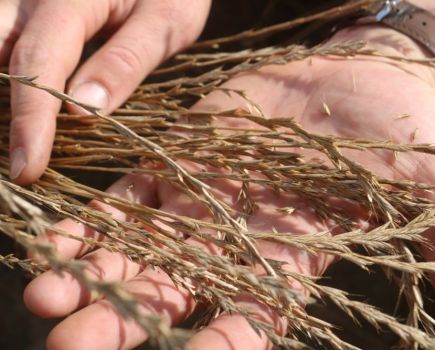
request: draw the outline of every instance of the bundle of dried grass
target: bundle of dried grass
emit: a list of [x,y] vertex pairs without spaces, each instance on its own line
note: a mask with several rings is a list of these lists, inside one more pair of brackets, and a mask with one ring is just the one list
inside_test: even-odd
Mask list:
[[[397,144],[386,141],[344,138],[310,133],[289,118],[264,118],[261,111],[252,101],[246,100],[250,108],[208,112],[194,112],[187,109],[193,102],[214,90],[245,97],[242,91],[230,91],[218,86],[237,74],[272,64],[281,64],[314,56],[348,57],[358,55],[374,56],[378,53],[365,49],[363,43],[343,43],[328,47],[320,46],[309,49],[293,45],[228,52],[209,52],[210,47],[284,30],[327,16],[336,16],[369,1],[360,2],[275,26],[197,44],[196,53],[179,55],[171,64],[154,72],[155,82],[141,85],[123,107],[109,117],[57,91],[38,85],[37,80],[0,74],[2,82],[13,80],[46,91],[67,103],[74,103],[92,113],[92,117],[60,115],[51,166],[38,183],[28,188],[17,186],[8,180],[7,138],[10,112],[4,104],[1,115],[0,196],[1,209],[0,232],[13,239],[31,253],[43,256],[47,263],[37,263],[11,254],[0,257],[1,262],[11,267],[19,267],[35,275],[49,268],[59,272],[68,271],[90,290],[110,300],[124,316],[135,319],[161,348],[180,348],[188,335],[185,330],[171,329],[157,317],[145,317],[139,311],[135,299],[118,284],[97,281],[88,277],[81,261],[60,259],[52,247],[34,239],[47,230],[82,242],[87,245],[125,253],[131,260],[163,269],[180,288],[185,288],[200,302],[215,305],[196,327],[201,327],[222,312],[239,313],[246,316],[254,329],[263,331],[275,344],[290,348],[306,348],[306,337],[336,349],[357,349],[334,334],[334,325],[307,314],[302,305],[328,299],[357,321],[364,319],[379,329],[391,331],[399,336],[404,347],[434,349],[435,320],[425,310],[420,289],[427,273],[435,272],[435,263],[422,262],[417,253],[420,244],[429,244],[422,234],[435,225],[435,204],[419,195],[420,191],[433,192],[435,185],[378,177],[343,155],[343,149],[357,149],[362,152],[378,149],[394,153],[411,152],[435,154],[435,146],[428,144]],[[323,254],[346,260],[365,269],[380,265],[391,280],[399,285],[409,307],[409,318],[401,320],[366,303],[355,300],[342,290],[319,284],[317,279],[303,274],[283,270],[279,261],[264,259],[256,245],[259,240],[279,243],[314,255]],[[104,174],[150,174],[180,190],[206,208],[213,217],[212,222],[180,216],[111,195],[61,174],[68,169]],[[250,232],[246,227],[246,218],[257,209],[248,189],[253,185],[279,192],[292,193],[308,201],[318,216],[333,221],[343,230],[332,237],[329,232],[315,232],[304,236],[273,232]],[[270,325],[257,320],[232,300],[238,294],[246,294],[262,302],[289,322],[284,336],[277,335]],[[324,199],[338,196],[359,205],[376,218],[377,225],[364,232],[350,216]],[[217,179],[231,180],[240,186],[239,200],[242,209],[236,212],[216,196],[208,183]],[[71,218],[104,234],[104,240],[75,237],[52,226],[61,218]],[[222,256],[212,255],[174,236],[173,231],[213,243],[223,250]],[[83,204],[92,198],[128,213],[130,219],[127,223]],[[250,127],[230,131],[213,123],[214,118],[235,118],[249,121]],[[301,285],[311,294],[310,298],[289,288],[289,283]],[[257,277],[252,271],[251,265],[261,265],[266,274]],[[186,164],[198,165],[202,171],[186,171]],[[303,155],[305,149],[318,155],[307,160]],[[282,207],[281,212],[291,215],[296,208]],[[8,90],[6,86],[2,91],[2,101],[8,101]],[[420,61],[415,64],[433,65],[433,61]],[[316,157],[328,162],[314,161]],[[180,77],[166,79],[168,75]]]

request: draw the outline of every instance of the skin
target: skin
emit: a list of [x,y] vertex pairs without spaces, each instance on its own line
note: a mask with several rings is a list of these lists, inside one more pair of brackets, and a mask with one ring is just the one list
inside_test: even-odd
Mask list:
[[[360,57],[354,60],[315,58],[282,66],[273,66],[239,76],[226,83],[226,87],[245,91],[250,100],[255,101],[267,116],[294,116],[303,127],[315,133],[375,139],[389,139],[401,143],[428,143],[434,140],[435,121],[433,117],[435,81],[433,71],[421,66],[391,63],[386,60]],[[122,320],[114,308],[105,300],[92,302],[86,292],[73,277],[61,277],[52,272],[47,272],[30,283],[25,292],[24,299],[30,310],[43,317],[67,317],[54,328],[47,340],[48,349],[129,349],[146,340],[147,336],[134,322]],[[104,280],[115,281],[122,280],[126,288],[138,298],[145,314],[158,312],[166,315],[170,324],[177,324],[191,314],[194,308],[194,301],[187,291],[177,289],[163,272],[149,268],[144,270],[121,255],[97,249],[82,256],[89,266],[89,275]],[[248,229],[254,231],[271,231],[274,227],[277,231],[303,234],[332,228],[312,212],[308,203],[291,194],[278,196],[270,190],[253,186],[249,192],[260,208],[248,218]],[[127,176],[112,186],[108,191],[119,196],[127,196],[135,201],[181,215],[211,221],[209,213],[184,194],[149,176]],[[189,344],[195,349],[268,349],[270,345],[265,337],[259,338],[242,317],[237,315],[222,315],[209,326],[193,337]],[[435,183],[435,171],[427,156],[420,154],[402,154],[397,159],[389,152],[369,152],[347,151],[346,155],[382,177]],[[332,40],[367,39],[372,47],[393,55],[406,53],[412,57],[424,57],[425,52],[409,38],[389,29],[378,27],[358,27],[341,32]],[[311,256],[304,252],[272,243],[260,242],[258,246],[263,256],[286,262],[284,269],[319,276],[333,260],[327,256]],[[227,109],[246,106],[246,101],[234,96],[230,98],[221,92],[214,92],[194,106],[194,110]],[[252,310],[260,319],[274,324],[278,332],[285,326],[280,319],[255,300],[240,296],[236,301]],[[208,182],[217,197],[234,207],[240,185],[227,180]],[[66,258],[73,258],[84,254],[81,244],[60,237],[52,237],[60,254]],[[77,235],[96,234],[67,219],[57,225]],[[217,248],[201,240],[188,238],[188,242],[199,246],[213,254],[221,253]],[[344,207],[355,219],[367,220],[367,213],[352,208]],[[127,219],[124,214],[110,207],[93,203],[121,220]],[[225,118],[215,123],[239,127],[247,127],[242,122]],[[297,211],[290,216],[275,210],[283,206],[298,207]],[[332,117],[326,116],[322,105],[326,101],[331,111]],[[195,166],[184,161],[182,165],[191,170]],[[408,113],[412,117],[397,120],[404,113]],[[412,141],[413,132],[418,127],[420,131]],[[433,260],[433,252],[427,252],[427,258]]]
[[[0,4],[2,19],[0,26],[0,65],[9,64],[10,75],[38,76],[39,82],[70,94],[81,101],[101,108],[108,113],[115,109],[129,96],[146,75],[165,59],[192,43],[200,34],[207,17],[211,0],[100,0],[96,1],[78,0],[68,1],[46,0],[2,0]],[[10,134],[10,176],[18,184],[30,184],[41,176],[49,161],[56,125],[56,117],[60,107],[59,101],[39,91],[13,83],[11,93],[12,120]],[[110,39],[71,76],[79,62],[85,43],[96,35]],[[70,107],[71,113],[84,113],[76,108]]]
[[[9,13],[8,21],[2,22],[3,43],[0,58],[5,64],[10,57],[11,74],[40,75],[40,83],[64,90],[67,78],[76,67],[84,42],[101,29],[115,33],[103,48],[81,67],[69,82],[67,90],[74,95],[75,89],[86,81],[98,81],[106,88],[109,98],[105,107],[108,112],[121,103],[147,73],[162,60],[194,40],[201,30],[210,4],[204,0],[191,1],[192,5],[181,9],[178,1],[72,1],[68,2],[27,0],[0,2],[0,13]],[[318,58],[264,69],[238,76],[224,85],[229,88],[244,90],[249,99],[256,102],[268,117],[279,116],[294,117],[304,128],[316,133],[376,139],[389,139],[399,143],[433,143],[435,130],[434,71],[421,66],[392,63],[384,59],[361,58],[350,60]],[[61,277],[50,271],[32,281],[25,291],[24,300],[30,310],[41,317],[67,317],[53,329],[47,340],[47,349],[130,349],[145,341],[148,336],[133,322],[123,320],[106,300],[92,301],[87,292],[75,279],[67,275]],[[103,250],[87,251],[75,241],[57,237],[49,237],[64,258],[82,258],[88,265],[89,276],[108,281],[122,281],[127,289],[138,297],[144,313],[164,313],[171,324],[177,324],[193,312],[195,305],[188,292],[175,288],[168,276],[159,270],[143,269],[123,256]],[[25,184],[38,179],[48,161],[59,103],[36,91],[13,84],[12,92],[11,152],[21,147],[25,152],[26,164],[15,178],[16,183]],[[260,208],[248,218],[248,229],[252,231],[277,231],[304,234],[331,228],[312,212],[309,204],[292,194],[277,196],[273,191],[253,186],[250,191]],[[149,176],[126,176],[107,190],[140,203],[178,214],[206,220],[212,219],[206,210],[175,189]],[[240,315],[222,315],[189,341],[193,349],[268,349],[270,345],[264,336],[259,338]],[[346,155],[382,177],[435,183],[435,172],[428,156],[420,154],[403,154],[396,160],[391,153],[347,151]],[[422,58],[428,53],[406,36],[392,30],[375,26],[367,26],[341,31],[333,40],[366,40],[370,46],[388,54]],[[304,252],[261,241],[258,248],[265,257],[285,261],[284,269],[320,276],[333,259],[327,256],[311,256]],[[217,92],[211,94],[194,106],[195,110],[226,109],[246,106],[246,101]],[[255,300],[240,295],[236,302],[251,309],[258,318],[273,324],[279,333],[285,325],[280,319]],[[233,207],[241,185],[224,180],[209,183],[215,195]],[[64,220],[58,226],[76,235],[99,235],[70,220]],[[121,220],[127,219],[124,213],[101,203],[92,204]],[[219,249],[198,239],[188,238],[188,242],[199,246],[213,254],[220,254]],[[367,220],[367,213],[344,207],[356,219]],[[293,215],[285,215],[275,209],[283,206],[299,208]],[[224,118],[216,123],[242,127],[241,123]],[[324,102],[328,104],[332,117],[325,117]],[[426,258],[432,261],[435,255],[433,251],[426,251]],[[427,232],[428,238],[435,242],[434,233]],[[186,168],[192,170],[194,164],[182,163]],[[398,120],[405,113],[412,117]],[[138,39],[137,32],[146,33]],[[129,51],[133,46],[141,51]],[[189,29],[176,31],[180,26]],[[121,82],[113,78],[122,76]]]

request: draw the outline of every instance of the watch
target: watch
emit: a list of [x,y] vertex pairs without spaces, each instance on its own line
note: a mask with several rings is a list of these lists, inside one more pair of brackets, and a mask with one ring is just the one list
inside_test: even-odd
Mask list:
[[376,2],[365,9],[364,14],[355,22],[359,24],[378,23],[382,23],[403,33],[415,40],[424,46],[435,55],[435,15],[404,0],[382,0]]

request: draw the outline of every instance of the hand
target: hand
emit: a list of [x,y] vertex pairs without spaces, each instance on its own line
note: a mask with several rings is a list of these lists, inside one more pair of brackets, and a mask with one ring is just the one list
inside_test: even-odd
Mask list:
[[[97,35],[111,35],[106,43],[77,70],[68,84],[67,92],[82,102],[101,108],[108,113],[120,105],[133,91],[146,75],[165,59],[192,43],[200,33],[207,17],[211,0],[148,0],[134,1],[109,0],[93,1],[81,0],[69,1],[47,0],[10,0],[0,2],[0,11],[2,22],[0,29],[0,66],[8,63],[11,75],[37,76],[40,83],[63,91],[67,81],[79,62],[85,42]],[[12,119],[10,135],[10,177],[20,184],[28,184],[38,179],[48,164],[56,126],[56,117],[60,107],[59,101],[40,91],[12,83]],[[70,106],[69,110],[74,113],[84,113],[78,109]]]
[[[298,123],[311,132],[383,140],[392,140],[398,143],[432,143],[435,138],[435,120],[432,113],[435,109],[433,72],[428,68],[413,65],[393,63],[384,59],[362,57],[355,59],[316,58],[286,65],[266,67],[260,71],[239,75],[224,85],[228,88],[245,91],[249,99],[259,105],[266,116],[295,116]],[[143,342],[148,337],[134,322],[122,320],[116,310],[104,299],[92,303],[88,293],[74,278],[67,276],[61,277],[49,271],[32,281],[25,291],[25,301],[30,310],[43,317],[66,317],[50,334],[47,343],[49,349],[129,349]],[[109,281],[124,281],[126,288],[138,298],[144,313],[160,313],[166,315],[172,324],[177,324],[191,314],[195,305],[193,299],[187,291],[176,288],[169,277],[160,270],[144,269],[119,254],[100,249],[86,254],[81,258],[88,264],[89,276]],[[302,234],[332,229],[331,225],[322,221],[310,208],[310,203],[288,193],[278,196],[268,188],[252,186],[249,193],[259,207],[246,221],[251,232],[291,232]],[[203,220],[211,220],[209,212],[180,191],[147,175],[125,176],[110,188],[109,192],[161,210]],[[383,178],[406,179],[434,184],[435,172],[428,155],[418,153],[402,154],[396,159],[391,152],[382,151],[364,152],[350,150],[343,153]],[[222,315],[191,340],[190,345],[195,349],[265,349],[271,346],[265,337],[258,337],[244,318],[238,315]],[[287,262],[282,268],[310,275],[320,275],[334,259],[326,255],[312,256],[306,252],[269,242],[259,242],[259,251],[264,257]],[[368,39],[372,46],[386,53],[399,54],[405,49],[408,57],[423,57],[424,51],[407,37],[389,29],[368,27],[341,32],[339,39],[355,40]],[[195,110],[227,110],[245,106],[247,101],[235,95],[231,98],[220,92],[214,92],[194,106]],[[227,180],[215,180],[208,183],[216,196],[235,208],[241,184]],[[259,318],[274,325],[280,333],[286,324],[257,301],[240,296],[236,302],[247,307]],[[54,235],[53,240],[61,257],[72,258],[83,255],[82,243]],[[97,234],[69,219],[58,224],[62,229],[80,236]],[[188,242],[201,247],[212,254],[219,254],[219,249],[199,239],[187,238]],[[118,220],[126,220],[125,214],[106,205],[100,205],[100,209],[112,213]],[[241,128],[246,126],[237,121],[225,118],[215,123]],[[283,207],[298,208],[291,216],[277,210]],[[367,214],[356,212],[353,216],[366,220]],[[193,165],[183,161],[182,165],[192,169]],[[399,119],[405,113],[411,117]]]

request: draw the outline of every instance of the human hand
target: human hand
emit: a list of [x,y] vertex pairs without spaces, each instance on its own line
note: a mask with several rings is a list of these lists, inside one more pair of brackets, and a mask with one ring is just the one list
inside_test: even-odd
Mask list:
[[[259,105],[266,116],[293,116],[306,129],[314,133],[394,141],[398,143],[433,143],[435,122],[431,115],[435,109],[433,72],[428,68],[411,65],[394,63],[381,59],[360,57],[356,59],[317,58],[280,66],[272,66],[236,77],[224,85],[229,89],[243,90],[251,101]],[[135,322],[122,320],[116,310],[105,299],[92,303],[87,291],[73,278],[48,272],[31,282],[25,293],[25,301],[30,310],[43,317],[61,317],[70,315],[53,330],[48,339],[48,349],[126,349],[134,347],[146,339],[146,335]],[[187,291],[176,288],[169,277],[161,271],[141,267],[119,254],[100,249],[82,256],[89,267],[88,274],[107,281],[124,281],[126,288],[139,299],[143,313],[161,313],[168,316],[168,322],[175,324],[183,320],[193,311],[195,304],[193,298]],[[250,232],[290,232],[300,234],[329,230],[335,225],[322,221],[311,209],[310,203],[288,192],[279,196],[269,188],[250,186],[250,195],[259,207],[246,221]],[[211,220],[209,212],[180,191],[147,175],[126,176],[109,189],[110,193],[175,214],[205,220]],[[406,179],[429,183],[434,183],[435,173],[427,154],[402,154],[396,159],[392,153],[384,151],[363,152],[348,150],[344,154],[383,178]],[[244,318],[238,315],[222,315],[192,339],[189,345],[198,349],[264,349],[270,346],[266,337],[259,338]],[[285,262],[284,269],[311,275],[320,275],[333,258],[323,255],[316,256],[272,242],[260,242],[258,249],[264,257]],[[423,57],[423,51],[408,38],[389,29],[362,27],[354,30],[342,32],[340,39],[356,40],[368,39],[371,45],[393,55],[406,51],[408,56]],[[215,92],[196,104],[195,110],[227,110],[246,106],[246,100],[233,95],[231,99],[221,92]],[[222,179],[208,182],[217,197],[232,207],[237,207],[237,195],[240,189],[240,183]],[[241,296],[238,303],[249,308],[259,318],[274,325],[279,333],[284,327],[282,321],[261,304]],[[56,244],[59,254],[67,259],[83,255],[82,242],[55,236],[50,238]],[[57,226],[78,236],[95,235],[91,231],[69,219]],[[212,254],[219,254],[219,250],[208,242],[188,237],[187,242],[201,247]],[[125,220],[126,216],[118,210],[100,204],[101,209],[112,213],[118,220]],[[225,118],[215,123],[245,128],[239,121]],[[281,211],[282,207],[298,208],[291,216]],[[366,221],[367,213],[356,211],[353,216]],[[193,169],[194,165],[184,162],[183,166]],[[398,118],[406,113],[411,117]]]
[[[0,29],[0,66],[9,63],[10,75],[38,76],[38,82],[62,91],[67,87],[67,91],[78,100],[100,108],[107,113],[115,109],[128,97],[147,74],[168,57],[192,43],[200,33],[206,20],[210,4],[210,0],[154,0],[134,1],[106,0],[100,1],[13,0],[0,2],[0,10],[2,21]],[[44,93],[16,83],[12,83],[11,98],[12,118],[10,136],[10,177],[19,184],[28,184],[38,179],[48,164],[55,132],[57,114],[60,108],[60,101]],[[67,85],[67,80],[76,68],[86,42],[96,36],[110,36],[106,43],[76,71]],[[67,106],[72,113],[84,113],[75,107]]]

